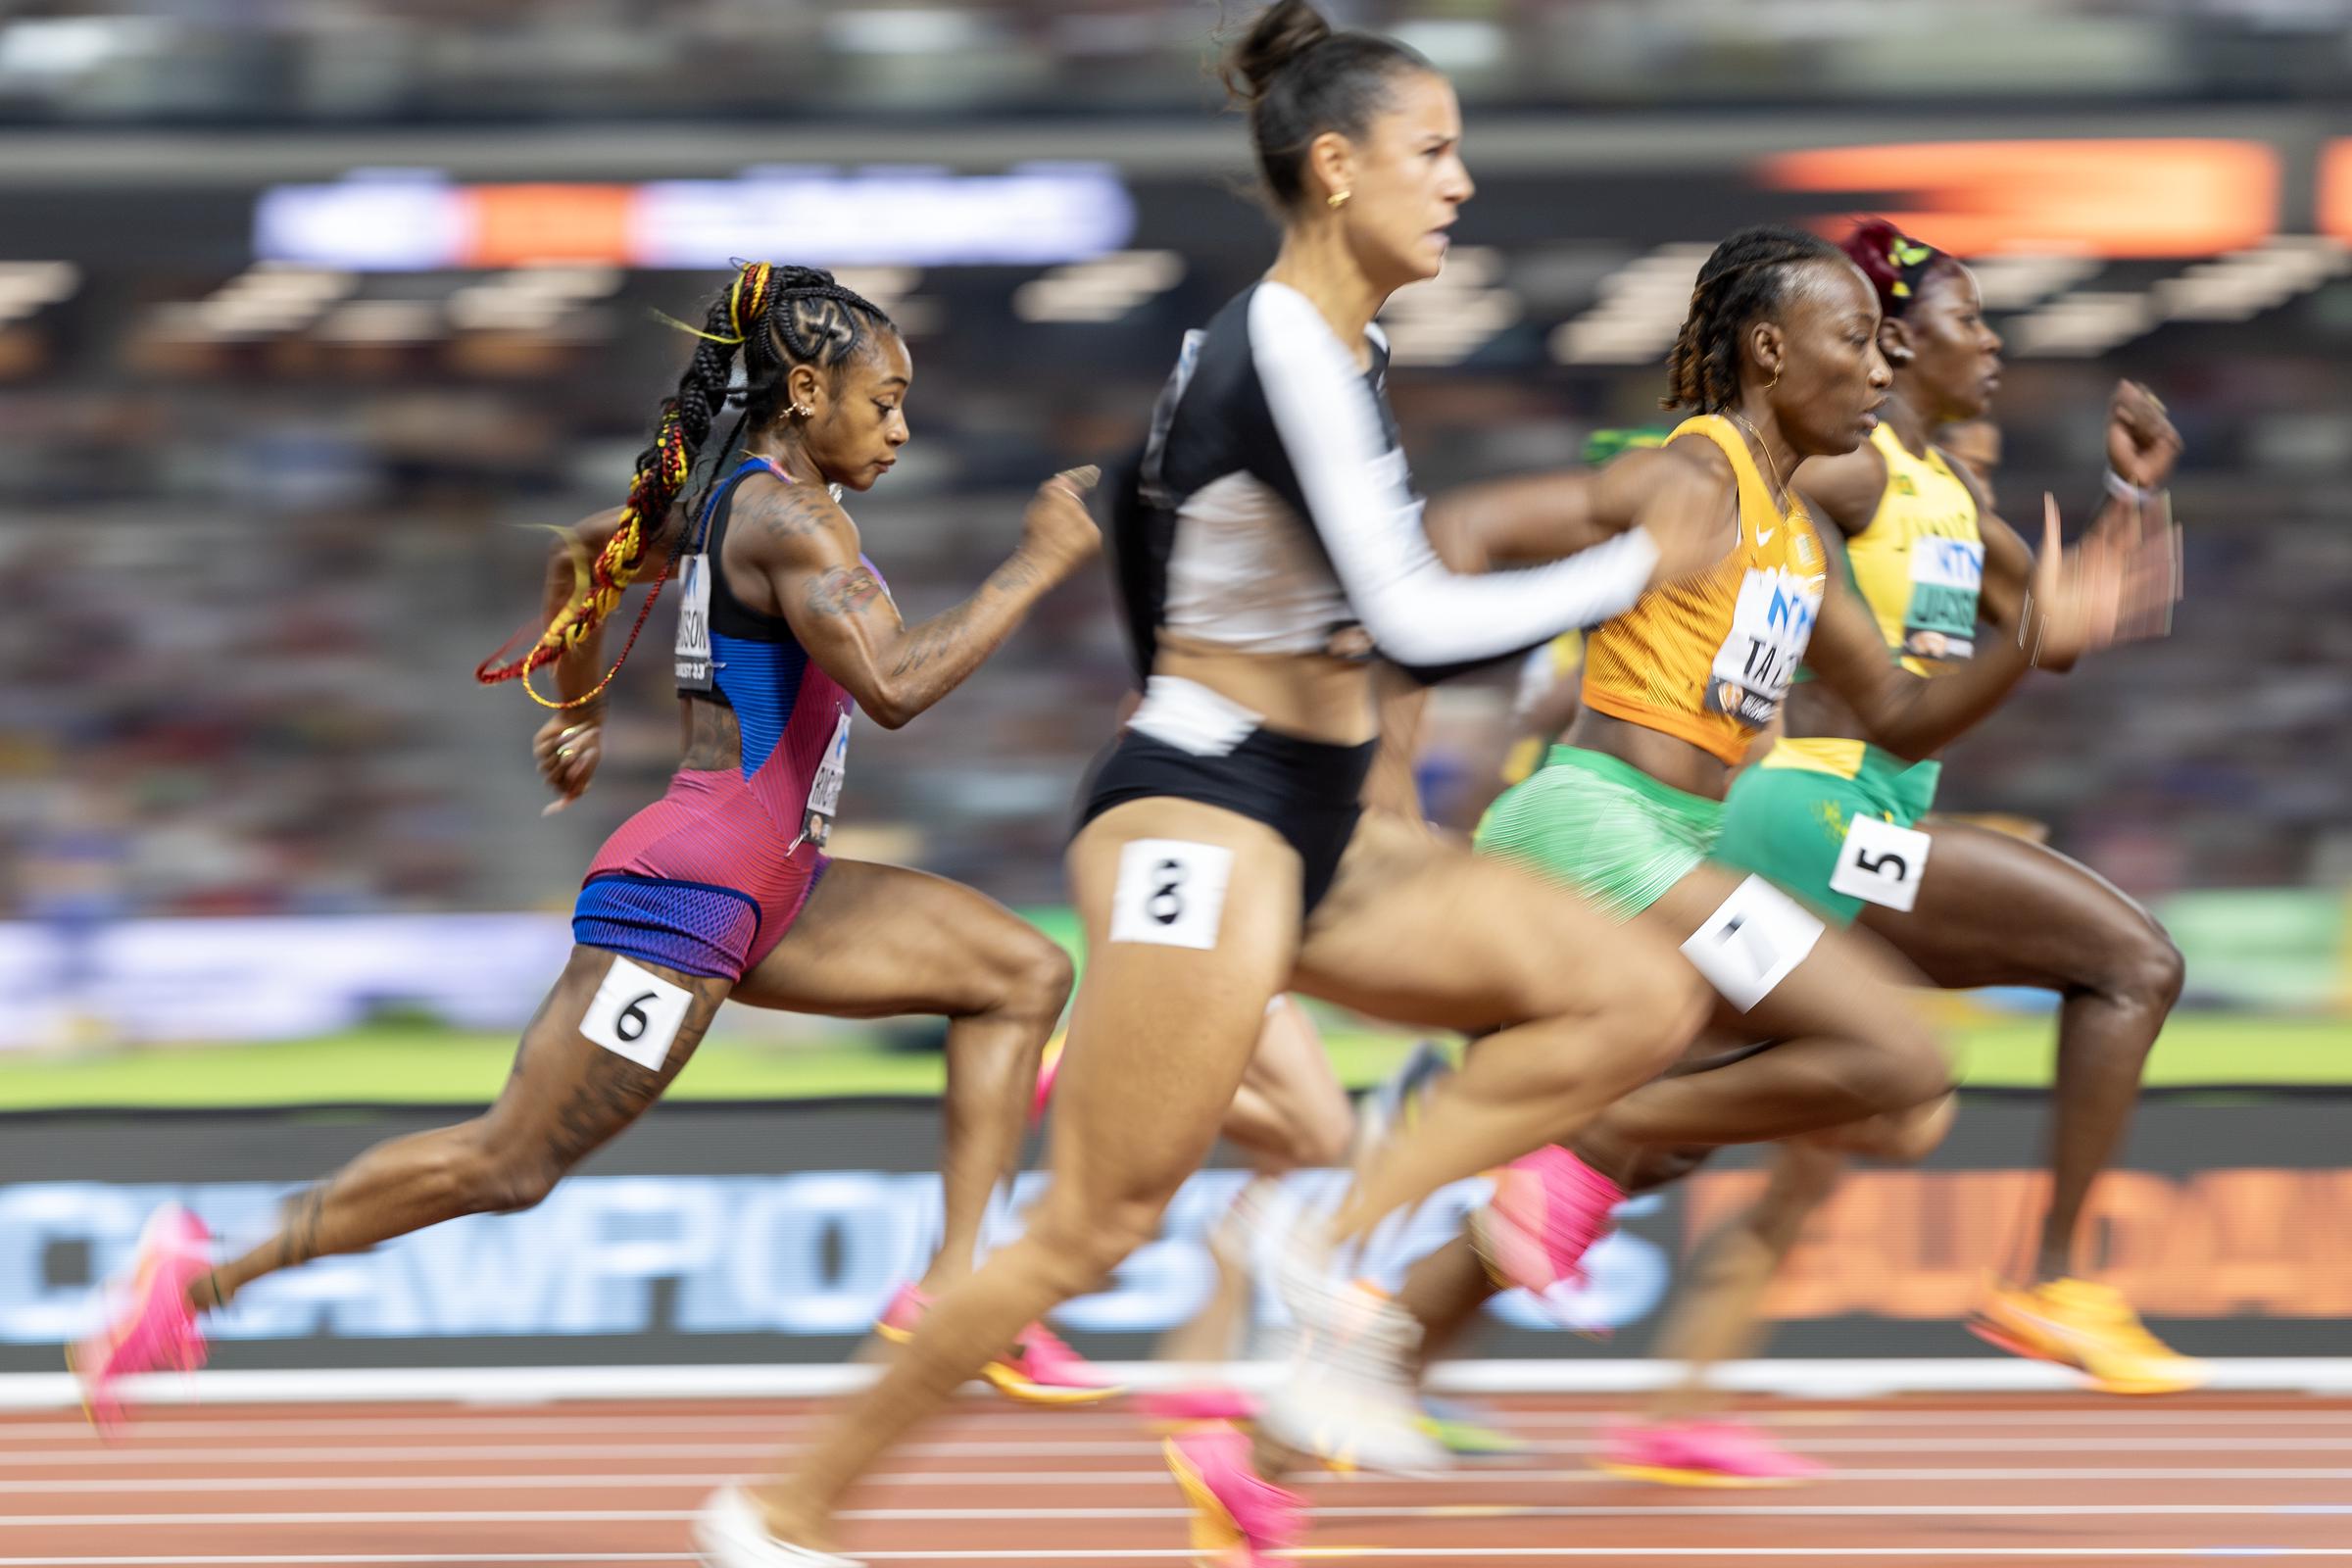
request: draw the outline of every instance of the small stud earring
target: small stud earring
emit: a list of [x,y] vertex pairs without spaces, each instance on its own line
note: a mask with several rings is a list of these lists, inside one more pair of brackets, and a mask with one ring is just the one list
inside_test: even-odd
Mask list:
[[1352,192],[1348,189],[1344,189],[1333,193],[1327,197],[1327,204],[1333,211],[1343,207],[1350,200]]

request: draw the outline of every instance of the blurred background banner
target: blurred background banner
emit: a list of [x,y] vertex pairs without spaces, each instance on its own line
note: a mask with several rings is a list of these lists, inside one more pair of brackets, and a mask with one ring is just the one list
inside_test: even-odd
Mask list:
[[[936,1110],[869,1102],[757,1107],[664,1106],[526,1214],[460,1220],[359,1256],[326,1259],[257,1284],[216,1326],[214,1367],[668,1364],[839,1360],[937,1244]],[[2352,1314],[2352,1167],[2342,1136],[2346,1097],[2305,1090],[2291,1097],[2167,1097],[2142,1107],[2125,1157],[2095,1191],[2085,1218],[2106,1277],[2126,1287],[2167,1340],[2189,1353],[2292,1357],[2341,1353],[2340,1318]],[[435,1125],[436,1115],[381,1112],[344,1117],[231,1114],[9,1123],[0,1139],[0,1371],[54,1369],[57,1344],[94,1326],[92,1279],[125,1264],[147,1212],[164,1198],[183,1200],[231,1240],[265,1234],[293,1186],[385,1135]],[[2011,1269],[2030,1243],[2042,1200],[2043,1105],[2015,1096],[1973,1096],[1949,1143],[1921,1169],[1858,1171],[1815,1223],[1772,1299],[1776,1352],[1812,1357],[1994,1357],[1959,1326],[1990,1273]],[[1571,1336],[1524,1294],[1498,1298],[1474,1353],[1495,1357],[1622,1355],[1645,1350],[1675,1278],[1700,1235],[1753,1196],[1763,1174],[1738,1158],[1620,1210],[1621,1229],[1590,1255],[1591,1283],[1565,1303],[1574,1322],[1622,1336],[1605,1348]],[[1248,1175],[1218,1168],[1196,1175],[1170,1208],[1160,1236],[1121,1266],[1108,1290],[1069,1304],[1054,1320],[1085,1350],[1129,1359],[1198,1310],[1213,1280],[1204,1239]],[[1469,1181],[1389,1225],[1370,1250],[1368,1269],[1387,1278],[1451,1236],[1485,1185]],[[1285,1189],[1296,1205],[1336,1200],[1344,1172],[1295,1175]],[[996,1216],[1001,1240],[1040,1186],[1028,1176]],[[1256,1305],[1261,1326],[1286,1320],[1269,1285]]]
[[[595,790],[551,819],[526,750],[540,710],[470,672],[537,606],[550,525],[614,505],[691,344],[654,313],[694,320],[737,256],[829,265],[902,322],[915,358],[910,447],[856,516],[910,619],[959,600],[1011,544],[1036,482],[1135,441],[1181,337],[1267,264],[1273,230],[1250,198],[1247,134],[1205,71],[1218,8],[1151,0],[852,7],[788,0],[69,0],[0,6],[0,1109],[21,1111],[0,1145],[0,1345],[54,1338],[167,1187],[242,1234],[277,1192],[391,1128],[488,1099],[568,942],[564,917],[595,845],[662,788],[679,751],[666,661],[644,650],[619,679]],[[1327,9],[1424,49],[1462,90],[1477,193],[1444,274],[1392,302],[1393,398],[1425,489],[1573,462],[1592,429],[1655,422],[1662,360],[1708,248],[1740,225],[1882,214],[1972,259],[2007,352],[1996,491],[2016,518],[2049,488],[2078,524],[2098,503],[2106,395],[2120,374],[2153,386],[2189,443],[2175,488],[2189,585],[2172,636],[2030,684],[1948,759],[1943,805],[2023,819],[2160,912],[2188,956],[2187,996],[2150,1069],[2159,1086],[2268,1086],[2282,1099],[2166,1102],[2139,1119],[2132,1178],[2103,1185],[2141,1302],[2196,1351],[2304,1342],[2302,1306],[2344,1312],[2342,1118],[2320,1087],[2352,1082],[2352,0],[1359,0]],[[729,1008],[663,1113],[535,1215],[466,1225],[273,1281],[229,1336],[329,1357],[502,1335],[663,1336],[659,1354],[835,1355],[932,1222],[928,1109],[839,1110],[839,1097],[923,1097],[938,1085],[934,1023],[829,1024]],[[969,685],[902,732],[860,727],[833,849],[965,879],[1069,941],[1060,859],[1073,796],[1131,681],[1104,573],[1092,571],[1051,599]],[[1997,1100],[1975,1105],[1934,1169],[1855,1183],[1834,1217],[1860,1244],[1800,1273],[1789,1345],[1964,1354],[1951,1280],[1998,1250],[1971,1227],[2024,1212],[2040,1110]],[[1500,670],[1439,692],[1421,780],[1433,815],[1463,828],[1492,792],[1512,675]],[[1987,1092],[2047,1084],[2050,998],[2000,994],[1936,1003]],[[1694,1220],[1741,1190],[1711,1174],[1636,1218],[1611,1256],[1627,1323],[1642,1246],[1662,1282]],[[1163,1282],[1083,1309],[1077,1327],[1141,1333],[1200,1281],[1187,1235],[1224,1178],[1203,1178],[1173,1221]],[[1345,1077],[1375,1080],[1404,1042],[1324,1014]],[[1920,1244],[1917,1292],[1868,1289],[1874,1236]],[[705,1245],[751,1214],[784,1239],[730,1262]],[[351,1122],[238,1116],[240,1107],[376,1106]],[[2300,1250],[2267,1239],[2273,1213],[2312,1227]]]

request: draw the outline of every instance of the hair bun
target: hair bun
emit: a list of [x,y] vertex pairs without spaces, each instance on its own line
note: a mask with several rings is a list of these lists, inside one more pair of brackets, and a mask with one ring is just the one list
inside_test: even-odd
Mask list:
[[1224,75],[1230,91],[1250,105],[1263,98],[1278,75],[1303,53],[1334,34],[1330,23],[1305,0],[1279,0],[1259,15],[1247,33],[1229,51]]

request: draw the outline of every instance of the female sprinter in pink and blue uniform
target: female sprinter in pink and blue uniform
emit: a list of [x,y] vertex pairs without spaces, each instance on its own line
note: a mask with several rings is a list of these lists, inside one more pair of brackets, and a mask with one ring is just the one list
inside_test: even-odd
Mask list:
[[[74,1353],[94,1417],[113,1420],[122,1374],[196,1366],[205,1354],[199,1321],[255,1280],[322,1255],[354,1252],[459,1215],[523,1209],[646,1109],[684,1066],[722,1002],[851,1018],[931,1012],[949,1017],[944,1245],[925,1278],[892,1306],[892,1320],[910,1324],[932,1293],[969,1274],[988,1197],[1018,1152],[1040,1054],[1072,986],[1069,959],[1035,929],[969,888],[901,867],[827,858],[824,848],[844,778],[853,706],[894,729],[945,697],[985,660],[1042,596],[1095,553],[1100,538],[1081,498],[1088,474],[1050,479],[1027,509],[1022,544],[968,600],[920,624],[906,625],[835,496],[871,488],[909,436],[903,407],[913,369],[905,342],[884,313],[821,271],[750,264],[719,297],[623,507],[568,529],[549,572],[547,628],[527,655],[481,676],[523,678],[552,663],[560,693],[533,748],[560,809],[587,789],[601,753],[602,694],[629,648],[602,675],[601,626],[658,546],[679,570],[678,680],[685,757],[667,794],[626,822],[598,853],[575,907],[570,960],[524,1032],[513,1073],[494,1105],[470,1122],[380,1144],[294,1200],[277,1235],[216,1266],[203,1225],[176,1207],[156,1215],[109,1325]],[[1105,1396],[1059,1342],[1036,1328],[990,1368],[1008,1393],[1056,1400]],[[678,502],[726,396],[738,349],[746,370],[741,459],[691,515]]]

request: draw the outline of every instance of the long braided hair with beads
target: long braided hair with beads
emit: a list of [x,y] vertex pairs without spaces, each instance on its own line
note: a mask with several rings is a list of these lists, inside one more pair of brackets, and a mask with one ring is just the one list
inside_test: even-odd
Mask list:
[[696,466],[717,413],[728,402],[731,368],[739,349],[745,360],[745,415],[729,437],[729,446],[747,423],[760,426],[775,416],[794,364],[835,369],[880,329],[894,325],[882,311],[821,270],[748,263],[711,303],[703,328],[685,327],[701,340],[674,395],[662,404],[652,444],[637,458],[633,480],[614,532],[601,553],[581,564],[578,589],[520,658],[509,658],[526,628],[477,666],[476,675],[485,685],[519,678],[533,700],[557,710],[579,707],[599,697],[625,662],[684,544],[675,543],[617,658],[590,691],[569,700],[550,700],[530,687],[530,674],[583,644],[612,612],[641,570],[651,545]]
[[1738,231],[1719,244],[1698,272],[1688,313],[1668,359],[1669,392],[1659,406],[1712,415],[1732,406],[1738,400],[1740,339],[1746,325],[1777,311],[1786,299],[1789,276],[1801,266],[1825,260],[1844,263],[1843,252],[1816,234],[1775,225],[1761,225]]

